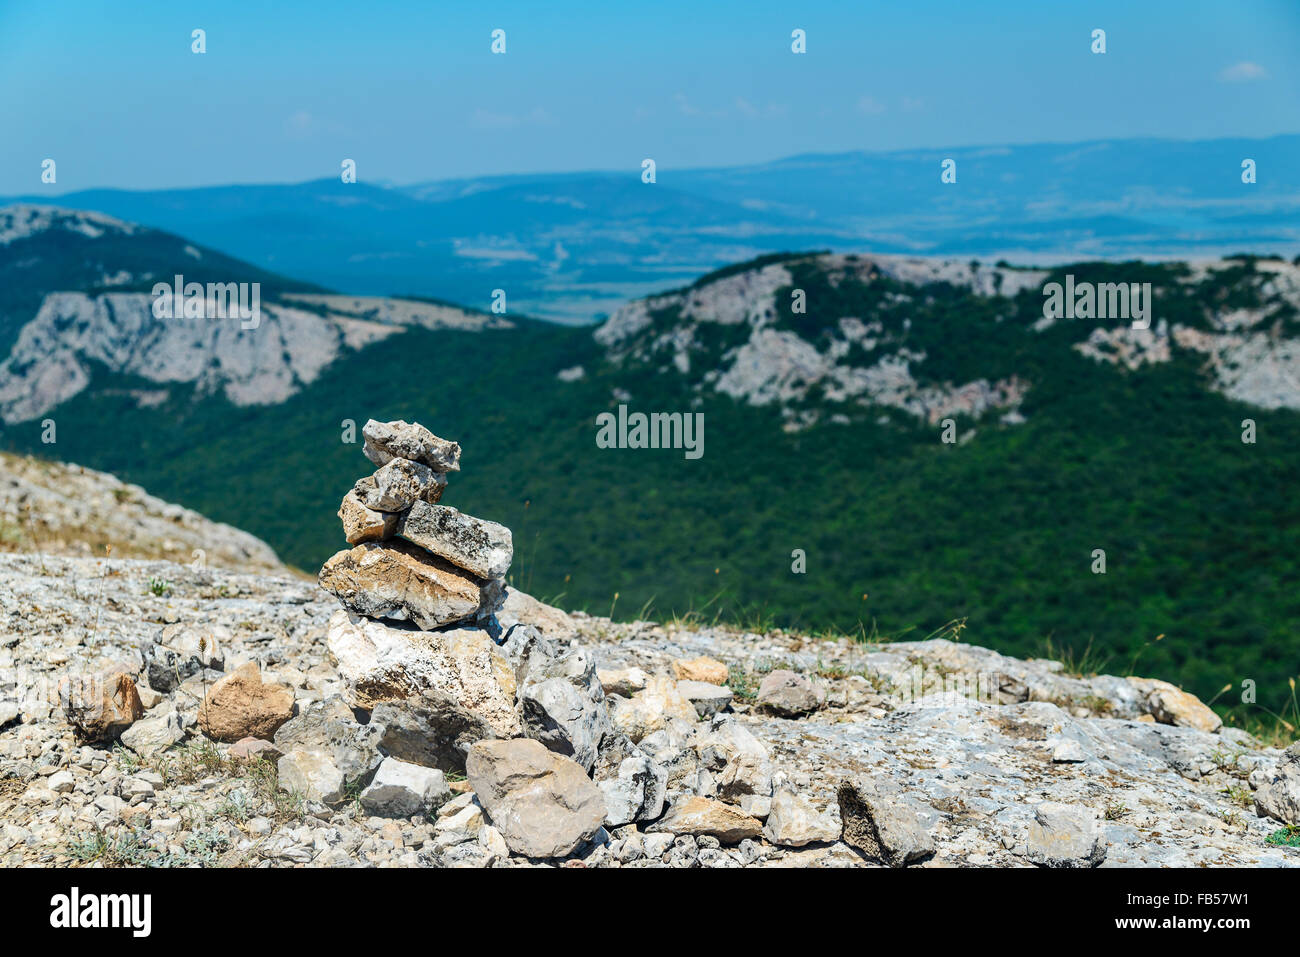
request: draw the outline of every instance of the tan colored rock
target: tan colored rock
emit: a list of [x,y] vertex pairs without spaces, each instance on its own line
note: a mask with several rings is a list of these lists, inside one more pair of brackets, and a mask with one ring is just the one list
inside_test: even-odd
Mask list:
[[1145,696],[1144,703],[1145,710],[1159,723],[1188,727],[1211,733],[1217,731],[1222,725],[1222,719],[1195,696],[1167,682],[1155,679],[1129,677],[1128,681],[1132,684]]
[[367,507],[361,500],[354,488],[344,497],[337,515],[341,519],[346,540],[351,546],[366,542],[386,540],[395,536],[400,514],[381,512]]
[[729,805],[704,797],[695,796],[676,802],[662,818],[647,830],[654,832],[665,832],[677,835],[710,835],[727,844],[738,843],[743,840],[758,838],[762,832],[761,822]]
[[250,661],[213,684],[199,710],[199,726],[212,739],[225,742],[237,742],[246,737],[268,739],[293,716],[294,695],[291,689],[279,684],[264,682],[256,663]]
[[636,743],[646,736],[664,728],[669,718],[676,718],[693,723],[699,719],[695,706],[677,690],[676,683],[671,679],[660,676],[653,676],[648,679],[645,689],[637,693],[630,699],[614,698],[610,700],[614,725]]
[[487,633],[476,629],[458,629],[440,632],[413,631],[339,611],[330,618],[326,642],[345,685],[344,697],[350,705],[370,710],[380,703],[401,701],[432,691],[481,718],[501,736],[508,737],[524,733],[514,708],[516,685],[514,672]]
[[125,665],[113,664],[93,674],[65,677],[59,683],[58,689],[60,704],[66,718],[84,740],[94,743],[112,740],[145,713],[137,691],[132,669]]
[[506,741],[483,741],[472,746],[467,756],[466,772],[476,797],[512,852],[529,857],[546,858],[566,856],[591,837],[603,826],[607,811],[604,793],[588,778],[582,767],[569,758],[552,752],[535,740],[523,738]]
[[645,689],[650,679],[650,675],[640,668],[633,666],[628,668],[616,669],[597,669],[597,676],[606,694],[630,697]]
[[716,685],[725,685],[729,677],[729,669],[724,663],[706,656],[700,656],[693,659],[677,659],[672,662],[672,668],[675,678],[680,681],[685,680],[701,682]]
[[394,541],[386,543],[367,542],[337,553],[324,564],[319,575],[320,586],[340,600],[348,610],[367,617],[409,621],[426,630],[466,620],[488,617],[499,608],[504,599],[504,585],[500,582],[479,579],[408,543]]

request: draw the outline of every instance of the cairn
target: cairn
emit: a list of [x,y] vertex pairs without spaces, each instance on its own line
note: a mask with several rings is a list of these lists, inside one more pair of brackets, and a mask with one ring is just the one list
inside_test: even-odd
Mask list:
[[504,578],[513,556],[512,535],[506,526],[467,515],[440,503],[449,472],[459,471],[460,445],[437,437],[421,425],[400,420],[384,423],[371,419],[363,426],[364,455],[379,468],[371,475],[359,480],[344,498],[338,512],[349,548],[335,554],[322,567],[318,580],[351,614],[376,621],[407,622],[424,632],[454,626],[496,630],[495,615],[506,599]]

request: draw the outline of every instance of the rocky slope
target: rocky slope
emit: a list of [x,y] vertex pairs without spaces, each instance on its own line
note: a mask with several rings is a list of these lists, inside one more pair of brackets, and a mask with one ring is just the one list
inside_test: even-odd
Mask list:
[[[958,305],[968,322],[960,331],[962,342],[981,335],[980,326],[1010,345],[1005,325],[1022,329],[1027,340],[1071,321],[1040,318],[1043,285],[1074,267],[1029,269],[967,261],[884,255],[771,256],[746,268],[723,270],[685,289],[628,303],[593,333],[615,363],[646,366],[685,377],[699,394],[715,392],[755,405],[776,405],[793,430],[867,409],[896,409],[930,424],[955,414],[979,418],[996,412],[1004,422],[1019,422],[1018,407],[1031,384],[1025,372],[994,373],[964,381],[951,378],[933,360],[953,347],[953,329],[943,329],[945,301],[953,290],[968,297]],[[1130,370],[1148,363],[1168,363],[1180,353],[1202,368],[1207,385],[1231,398],[1263,408],[1300,409],[1300,264],[1277,260],[1224,259],[1153,268],[1155,307],[1150,329],[1131,329],[1129,317],[1073,321],[1066,343],[1084,355]],[[1102,280],[1124,281],[1118,267],[1090,264]]]
[[[592,771],[606,798],[604,823],[561,859],[573,866],[853,866],[886,863],[926,866],[1292,866],[1300,852],[1266,842],[1282,824],[1256,815],[1256,803],[1294,813],[1299,778],[1285,754],[1217,724],[1209,710],[1168,686],[1109,677],[1070,678],[1056,662],[1016,660],[950,640],[875,645],[682,625],[624,624],[547,609],[512,593],[501,622],[531,621],[548,642],[580,648],[599,678],[616,739],[655,768],[643,779],[618,775],[629,759],[603,750]],[[413,782],[395,774],[383,755],[410,745],[410,714],[355,711],[343,703],[348,685],[326,653],[326,627],[339,606],[314,583],[153,561],[0,555],[0,860],[7,864],[234,864],[248,866],[499,866],[544,863],[511,850],[507,818],[482,766],[446,763]],[[127,718],[119,743],[81,741],[67,721],[56,684],[68,675],[101,672],[110,661],[138,678],[139,718]],[[287,689],[292,703],[271,743],[213,743],[204,734],[227,709],[213,686],[246,678],[250,661],[264,682],[232,707],[234,714],[286,707],[268,689]],[[358,775],[329,800],[278,789],[272,758],[290,747]],[[625,799],[659,780],[663,790],[631,811]],[[471,655],[452,664],[483,676]],[[497,673],[498,688],[512,690],[513,676]],[[158,578],[172,583],[164,595],[149,587]]]
[[288,574],[269,545],[243,531],[208,519],[191,510],[154,497],[138,486],[124,483],[110,474],[47,460],[0,452],[0,551],[106,557],[104,545],[112,545],[112,555],[121,558],[153,558],[200,566],[207,564],[252,573]]
[[[433,302],[324,294],[160,232],[93,213],[20,204],[0,209],[0,278],[10,286],[0,298],[0,419],[9,424],[35,419],[87,389],[96,371],[128,376],[142,383],[135,396],[142,406],[164,401],[170,384],[193,385],[200,394],[219,393],[235,405],[280,403],[302,389],[345,352],[358,350],[412,327],[474,331],[512,327],[505,318]],[[255,321],[204,315],[154,316],[151,288],[156,281],[172,284],[177,274],[186,282],[259,283],[259,310]],[[243,303],[252,304],[251,286]]]

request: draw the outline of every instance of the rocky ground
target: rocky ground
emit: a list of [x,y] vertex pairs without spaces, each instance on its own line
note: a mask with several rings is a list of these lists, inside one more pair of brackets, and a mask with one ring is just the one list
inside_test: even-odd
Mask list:
[[50,460],[0,452],[0,552],[40,552],[44,554],[131,558],[161,558],[175,562],[289,574],[270,547],[255,536],[234,527],[212,521],[194,511],[152,496],[139,486],[123,482],[111,474]]
[[[438,652],[464,695],[486,673],[496,682],[450,708],[467,721],[459,735],[388,703],[356,710],[357,676],[330,654],[330,633],[358,626],[314,582],[167,562],[0,554],[0,861],[3,865],[472,866],[1194,866],[1293,866],[1300,850],[1268,842],[1300,809],[1300,754],[1265,747],[1219,721],[1194,698],[1160,682],[1067,676],[1057,662],[1013,660],[954,640],[875,644],[566,615],[513,593],[501,615],[500,650],[445,641]],[[113,700],[88,719],[60,679],[116,671],[134,679],[106,689]],[[544,691],[564,691],[564,680],[582,692],[569,717],[591,719],[580,729]],[[420,764],[418,751],[439,732],[450,747]],[[533,808],[523,778],[554,799]]]

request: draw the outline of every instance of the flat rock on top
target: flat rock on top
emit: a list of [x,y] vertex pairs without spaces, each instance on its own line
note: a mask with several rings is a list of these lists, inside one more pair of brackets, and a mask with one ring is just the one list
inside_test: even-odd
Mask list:
[[394,458],[400,458],[424,464],[436,472],[458,471],[461,448],[458,443],[439,438],[420,424],[396,420],[384,423],[370,418],[363,427],[363,454],[379,467],[385,465]]

